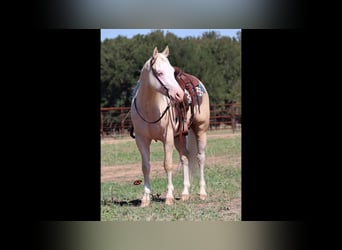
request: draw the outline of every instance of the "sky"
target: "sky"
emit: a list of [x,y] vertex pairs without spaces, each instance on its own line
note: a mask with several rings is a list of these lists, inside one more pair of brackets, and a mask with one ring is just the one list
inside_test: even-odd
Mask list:
[[[214,31],[218,32],[221,36],[225,36],[236,37],[236,33],[242,29],[159,29],[163,31],[165,35],[167,30],[171,32],[177,36],[183,38],[189,36],[193,36],[197,37],[202,35],[204,33],[202,32]],[[132,38],[133,36],[137,34],[141,34],[145,35],[149,33],[155,29],[101,29],[101,41],[105,40],[106,38],[110,39],[111,38],[115,38],[119,35],[125,36],[128,38]]]

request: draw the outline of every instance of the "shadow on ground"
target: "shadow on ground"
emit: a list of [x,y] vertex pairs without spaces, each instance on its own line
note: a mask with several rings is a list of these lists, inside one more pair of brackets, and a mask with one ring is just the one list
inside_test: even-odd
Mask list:
[[[113,198],[111,199],[107,199],[101,200],[101,205],[108,206],[112,205],[121,206],[128,206],[137,207],[141,205],[141,199],[129,200],[130,201],[124,200],[114,200]],[[160,196],[159,194],[155,195],[152,194],[151,197],[151,202],[162,202],[164,203],[166,199],[161,197]],[[175,200],[180,200],[180,198],[175,198]]]

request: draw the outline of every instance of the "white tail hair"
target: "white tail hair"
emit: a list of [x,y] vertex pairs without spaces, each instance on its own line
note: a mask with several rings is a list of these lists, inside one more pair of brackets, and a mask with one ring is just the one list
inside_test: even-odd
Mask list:
[[191,128],[189,131],[187,143],[187,146],[189,154],[189,166],[190,182],[192,182],[192,179],[195,173],[198,168],[198,157],[197,159],[198,151],[198,145],[196,136],[193,130]]

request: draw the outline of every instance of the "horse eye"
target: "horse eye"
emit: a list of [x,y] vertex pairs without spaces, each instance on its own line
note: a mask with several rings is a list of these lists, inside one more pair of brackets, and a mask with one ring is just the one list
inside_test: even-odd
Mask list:
[[157,72],[157,76],[160,76],[164,74],[161,72]]

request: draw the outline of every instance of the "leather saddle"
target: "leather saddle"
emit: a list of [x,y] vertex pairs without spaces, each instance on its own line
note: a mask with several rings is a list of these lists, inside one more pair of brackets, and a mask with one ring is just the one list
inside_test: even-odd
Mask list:
[[200,80],[194,76],[184,72],[178,67],[174,67],[175,71],[174,74],[175,78],[183,90],[188,90],[190,95],[193,96],[191,95],[195,96],[196,93],[194,92],[195,86],[196,88],[199,84]]
[[[178,115],[180,122],[180,126],[178,135],[180,134],[187,135],[188,133],[188,128],[191,126],[194,114],[195,97],[196,98],[197,98],[196,87],[200,84],[200,80],[194,76],[184,72],[178,67],[174,67],[175,71],[174,74],[175,78],[182,89],[184,92],[186,89],[190,96],[191,100],[191,104],[189,104],[188,99],[185,94],[184,97],[183,103],[179,104],[177,108]],[[191,116],[190,121],[186,121],[187,117],[187,112],[190,106],[191,110]]]

